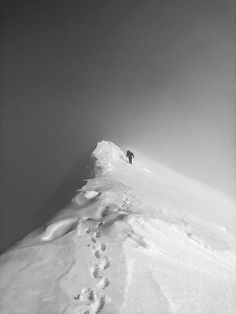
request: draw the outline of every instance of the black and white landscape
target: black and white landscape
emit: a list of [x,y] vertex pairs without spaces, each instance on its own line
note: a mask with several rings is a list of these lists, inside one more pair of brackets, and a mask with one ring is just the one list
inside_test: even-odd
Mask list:
[[[98,313],[127,314],[211,314],[234,313],[236,309],[235,291],[236,287],[236,239],[235,234],[236,210],[235,201],[223,194],[205,185],[184,176],[148,158],[135,150],[135,164],[130,165],[121,149],[111,142],[101,141],[87,161],[87,178],[77,178],[78,180],[87,179],[82,189],[72,191],[74,196],[64,209],[42,228],[31,234],[0,258],[1,293],[1,314],[23,313],[92,314]],[[64,191],[71,186],[64,186]]]
[[236,314],[236,161],[235,50],[235,0],[33,0],[1,0],[0,67],[0,280],[0,314]]

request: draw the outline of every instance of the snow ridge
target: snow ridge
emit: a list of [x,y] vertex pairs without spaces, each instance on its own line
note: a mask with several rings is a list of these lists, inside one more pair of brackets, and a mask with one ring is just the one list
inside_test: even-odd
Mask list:
[[[219,314],[223,313],[232,314],[236,311],[234,292],[236,288],[236,239],[224,225],[220,225],[201,215],[210,205],[213,212],[218,210],[216,202],[202,200],[203,193],[199,193],[192,199],[189,195],[194,194],[194,190],[188,193],[188,202],[185,187],[186,179],[178,180],[178,175],[173,180],[171,171],[165,172],[165,168],[155,167],[138,155],[133,165],[129,164],[120,148],[110,142],[102,141],[92,154],[95,175],[93,179],[88,179],[82,188],[76,191],[70,203],[46,227],[31,238],[27,238],[17,249],[9,253],[9,257],[1,260],[0,275],[5,285],[0,283],[1,303],[0,314],[22,313],[29,314],[37,312],[44,314],[52,313],[69,314],[155,314],[159,313],[172,314]],[[29,254],[31,263],[25,264],[24,259]],[[226,201],[225,206],[224,210],[228,210]],[[181,190],[177,185],[182,184]]]

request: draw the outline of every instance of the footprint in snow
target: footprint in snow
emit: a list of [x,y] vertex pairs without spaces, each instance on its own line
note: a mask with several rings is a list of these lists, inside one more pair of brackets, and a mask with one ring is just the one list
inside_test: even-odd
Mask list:
[[103,221],[99,221],[96,225],[96,228],[98,228],[103,225]]
[[91,237],[91,241],[94,243],[96,243],[96,238],[95,237]]
[[105,251],[106,249],[106,244],[104,243],[100,243],[98,247],[98,249],[102,250],[100,251]]
[[90,268],[90,271],[91,277],[96,278],[101,278],[103,277],[99,276],[99,271],[100,269],[98,265],[97,264],[93,266]]
[[108,257],[106,256],[100,261],[99,265],[100,269],[103,269],[104,270],[110,267],[110,261]]
[[101,257],[100,252],[97,248],[94,252],[94,256],[97,258],[100,258]]
[[102,290],[109,286],[110,282],[111,281],[107,278],[103,277],[98,283],[97,286],[99,290]]
[[95,231],[93,235],[93,237],[98,238],[100,237],[100,233],[97,231]]
[[97,300],[92,304],[91,303],[91,307],[92,313],[96,314],[100,312],[103,308],[106,302],[106,296],[99,296],[95,299]]
[[81,299],[80,297],[81,301],[82,301],[87,305],[89,305],[93,300],[94,302],[95,296],[95,292],[89,288],[85,287],[87,288],[83,288],[81,292]]
[[83,311],[83,314],[96,314],[100,312],[103,309],[107,299],[107,296],[103,295],[104,296],[101,296],[97,294],[92,290],[88,288],[84,288],[82,291],[83,298],[82,299],[83,303],[87,305],[90,308]]

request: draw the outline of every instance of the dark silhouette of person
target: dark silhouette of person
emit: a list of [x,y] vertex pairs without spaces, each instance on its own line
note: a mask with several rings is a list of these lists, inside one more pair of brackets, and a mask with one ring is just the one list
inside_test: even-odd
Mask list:
[[132,164],[132,158],[134,158],[134,154],[130,151],[129,150],[126,152],[126,156],[128,159],[130,164]]

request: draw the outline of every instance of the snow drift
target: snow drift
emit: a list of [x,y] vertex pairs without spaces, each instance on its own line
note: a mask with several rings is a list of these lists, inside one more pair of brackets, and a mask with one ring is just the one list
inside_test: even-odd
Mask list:
[[0,257],[0,288],[1,298],[0,313],[5,314],[21,313],[62,314],[92,314],[96,313],[119,314],[223,314],[236,312],[236,281],[235,202],[227,196],[200,183],[175,172],[135,152],[135,160],[133,166],[128,163],[122,150],[111,142],[101,141],[88,160],[89,172],[94,174],[81,189],[72,191],[74,195],[68,205],[52,220],[43,228],[27,237],[13,249]]

